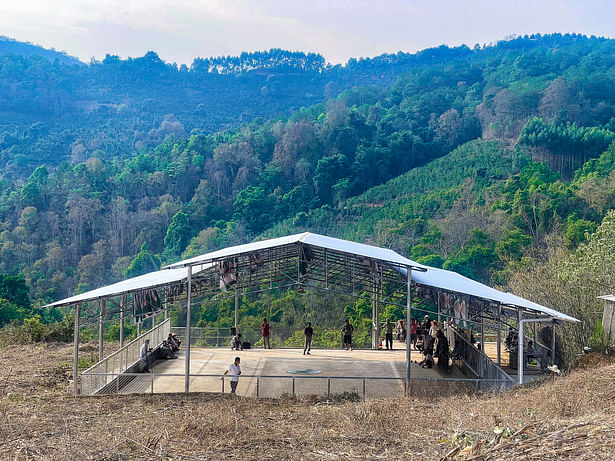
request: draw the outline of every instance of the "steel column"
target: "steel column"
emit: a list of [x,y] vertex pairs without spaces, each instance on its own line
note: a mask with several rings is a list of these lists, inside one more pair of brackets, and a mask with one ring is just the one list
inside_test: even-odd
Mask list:
[[122,295],[120,299],[120,339],[119,337],[120,345],[120,349],[123,347],[124,343],[124,337],[125,331],[124,333],[125,315],[125,295]]
[[78,392],[78,382],[79,372],[78,367],[79,363],[78,359],[79,345],[79,334],[80,314],[81,304],[77,304],[75,308],[74,329],[74,346],[73,369],[73,396],[76,397]]
[[485,351],[484,331],[484,312],[481,312],[481,326],[480,324],[481,330],[481,351]]
[[498,306],[497,327],[497,362],[498,366],[501,366],[501,316],[502,308],[500,303]]
[[186,309],[187,313],[186,320],[186,330],[185,369],[185,393],[189,393],[190,367],[190,339],[191,317],[191,303],[192,275],[192,266],[187,266],[187,305]]
[[235,328],[235,334],[238,335],[239,333],[239,329],[238,325],[239,321],[239,303],[238,288],[239,287],[235,286],[235,312],[234,310],[235,318],[234,322]]
[[553,320],[552,325],[552,334],[551,355],[551,365],[557,364],[556,363],[556,358],[555,354],[556,348],[556,335],[555,330],[556,322],[557,321]]
[[100,310],[99,325],[99,361],[102,361],[104,358],[104,324],[105,310],[106,302],[104,298],[99,301]]
[[411,284],[412,280],[411,269],[409,266],[407,269],[407,294],[406,317],[406,393],[409,394],[410,381],[411,375],[411,362],[410,337],[411,313],[412,306],[411,301]]

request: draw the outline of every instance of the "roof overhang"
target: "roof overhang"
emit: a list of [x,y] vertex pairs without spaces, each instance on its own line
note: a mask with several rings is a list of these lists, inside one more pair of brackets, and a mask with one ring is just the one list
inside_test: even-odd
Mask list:
[[179,283],[187,279],[187,268],[191,266],[193,275],[208,269],[220,261],[275,248],[296,245],[307,245],[348,255],[356,256],[383,263],[405,275],[410,268],[414,283],[474,297],[515,309],[520,309],[538,315],[542,315],[564,321],[579,322],[576,318],[510,293],[503,292],[463,276],[455,272],[423,265],[402,256],[392,250],[336,238],[306,232],[298,234],[229,247],[174,263],[161,270],[122,281],[49,304],[44,307],[55,307],[68,305],[116,296],[141,290],[152,289],[175,283]]

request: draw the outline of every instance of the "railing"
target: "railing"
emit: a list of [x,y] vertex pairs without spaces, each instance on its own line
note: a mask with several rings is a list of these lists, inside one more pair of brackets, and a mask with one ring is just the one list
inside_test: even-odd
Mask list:
[[[237,395],[262,398],[279,398],[285,396],[299,397],[304,396],[317,396],[330,398],[339,395],[366,399],[371,398],[400,398],[409,395],[415,397],[433,397],[473,392],[484,389],[487,383],[489,389],[505,389],[508,385],[508,380],[493,380],[462,378],[411,378],[409,388],[405,378],[395,377],[329,376],[312,375],[308,376],[293,376],[241,375],[237,389]],[[184,391],[184,374],[122,373],[121,377],[131,377],[132,381],[127,385],[120,387],[118,378],[119,374],[101,374],[106,380],[118,382],[116,392],[124,394],[137,393],[180,393]],[[231,377],[218,374],[190,374],[190,392],[228,393],[230,389],[229,381]],[[94,380],[97,374],[91,374],[86,377]]]
[[478,349],[473,345],[463,336],[459,332],[455,330],[455,339],[454,356],[460,358],[464,363],[464,374],[469,372],[480,380],[482,390],[493,388],[492,383],[501,383],[500,387],[504,389],[512,387],[514,380],[495,363],[482,351]]
[[[190,344],[199,347],[230,347],[232,336],[230,327],[211,328],[201,327],[191,327],[190,334]],[[303,347],[304,336],[303,329],[271,326],[271,346],[277,348],[292,348]],[[328,348],[342,345],[343,336],[340,328],[319,328],[313,338],[312,347],[317,348],[321,347]],[[252,347],[262,347],[261,328],[240,328],[243,341],[251,343]],[[371,348],[371,330],[368,335],[353,335],[354,348]],[[171,327],[172,332],[185,344],[185,327]]]
[[106,357],[86,370],[81,373],[81,394],[89,395],[94,394],[108,384],[120,374],[122,374],[138,361],[141,347],[147,338],[150,340],[150,344],[153,348],[161,344],[171,331],[170,323],[170,319],[166,319],[161,323],[150,330],[144,333],[120,349]]

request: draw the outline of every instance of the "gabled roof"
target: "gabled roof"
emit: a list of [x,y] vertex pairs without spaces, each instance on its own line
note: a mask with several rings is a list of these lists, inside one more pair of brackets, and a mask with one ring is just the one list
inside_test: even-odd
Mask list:
[[427,268],[425,266],[410,260],[389,249],[374,246],[312,233],[307,232],[298,234],[240,245],[230,247],[177,262],[165,267],[168,268],[175,268],[210,262],[245,253],[297,243],[303,243],[344,253],[356,255],[379,260],[390,263],[415,268]]
[[511,293],[503,292],[473,280],[454,272],[438,268],[428,267],[427,272],[413,272],[412,277],[414,281],[423,285],[429,286],[472,296],[496,302],[506,306],[517,307],[521,307],[527,309],[553,317],[559,320],[578,322],[578,320],[572,317],[513,294]]
[[57,306],[73,304],[84,301],[119,295],[144,289],[157,287],[187,279],[186,266],[193,266],[193,273],[195,274],[211,266],[217,261],[227,258],[266,249],[301,243],[342,253],[356,255],[389,263],[405,275],[407,267],[412,270],[412,278],[417,283],[428,286],[475,297],[515,308],[525,309],[561,320],[579,322],[575,318],[510,293],[506,293],[470,279],[455,272],[423,265],[402,256],[392,250],[336,238],[307,232],[288,236],[229,247],[177,262],[167,266],[162,270],[129,279],[104,287],[74,296],[45,306]]
[[[187,273],[185,269],[181,268],[179,269],[164,269],[128,279],[109,285],[86,292],[45,305],[44,307],[53,307],[76,304],[80,302],[95,300],[112,296],[116,296],[148,288],[154,288],[183,280],[187,278]],[[203,270],[206,266],[194,269]]]

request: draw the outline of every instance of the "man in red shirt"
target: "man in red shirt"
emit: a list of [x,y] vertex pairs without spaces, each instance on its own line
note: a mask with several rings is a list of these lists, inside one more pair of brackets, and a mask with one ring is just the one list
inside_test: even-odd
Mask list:
[[263,347],[266,349],[271,349],[270,340],[270,326],[265,317],[261,325],[261,329],[263,340]]

